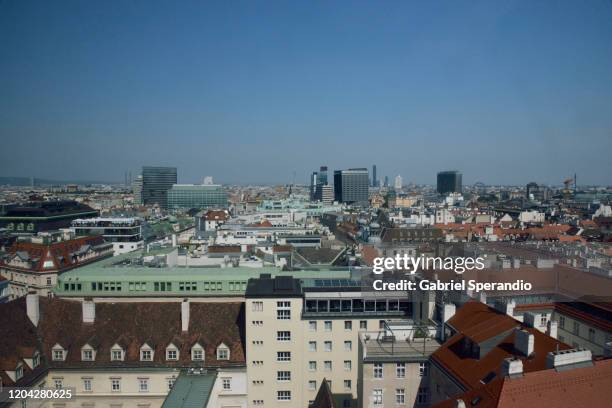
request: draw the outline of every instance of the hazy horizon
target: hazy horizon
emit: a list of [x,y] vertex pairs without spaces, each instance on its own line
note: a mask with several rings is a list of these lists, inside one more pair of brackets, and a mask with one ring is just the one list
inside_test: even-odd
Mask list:
[[333,169],[377,166],[378,178],[402,176],[405,184],[435,184],[436,172],[453,168],[462,171],[464,184],[523,185],[529,182],[556,185],[577,173],[579,185],[612,185],[612,1],[596,0],[585,2],[559,1],[525,2],[442,2],[418,4],[402,2],[180,2],[137,1],[128,3],[0,1],[0,176],[71,180],[123,181],[125,170],[135,176],[143,165],[177,166],[179,183],[196,183],[209,174],[220,184],[307,184],[309,175],[323,164]]

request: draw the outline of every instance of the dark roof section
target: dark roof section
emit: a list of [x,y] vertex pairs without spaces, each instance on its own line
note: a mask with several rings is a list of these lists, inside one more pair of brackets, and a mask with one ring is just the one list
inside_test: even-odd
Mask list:
[[273,278],[268,274],[261,274],[259,278],[255,278],[249,279],[245,295],[247,298],[268,297],[301,297],[302,293],[302,288],[300,280],[292,277],[294,276],[277,276]]
[[[95,323],[82,323],[82,302],[40,297],[40,320],[37,328],[32,325],[26,313],[25,297],[0,305],[0,325],[2,332],[0,339],[0,375],[5,385],[14,384],[4,371],[13,371],[19,362],[31,357],[35,351],[40,351],[42,356],[41,369],[121,367],[202,367],[202,363],[191,361],[191,347],[198,342],[204,349],[204,367],[242,367],[245,363],[244,338],[244,303],[211,303],[190,302],[189,330],[183,333],[181,325],[181,302],[95,303]],[[68,352],[65,361],[52,361],[52,349],[57,343]],[[81,348],[87,344],[95,348],[95,361],[81,361]],[[116,343],[124,348],[125,356],[124,361],[111,361],[111,349]],[[153,361],[140,361],[140,349],[145,343],[154,349]],[[166,361],[166,347],[171,343],[179,349],[178,361]],[[216,350],[223,343],[230,351],[229,360],[218,360]],[[23,384],[32,380],[31,371],[26,369]]]
[[62,201],[31,202],[8,208],[2,216],[11,218],[16,217],[54,217],[74,214],[87,213],[91,213],[91,215],[98,215],[97,211],[87,205],[74,201],[66,200]]
[[320,386],[314,401],[309,406],[309,408],[334,408],[335,406],[333,398],[329,384],[325,378],[324,378]]

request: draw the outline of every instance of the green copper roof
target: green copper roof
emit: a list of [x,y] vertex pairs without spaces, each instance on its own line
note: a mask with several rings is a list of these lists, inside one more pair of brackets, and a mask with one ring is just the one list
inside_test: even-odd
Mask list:
[[216,373],[208,374],[193,374],[181,373],[175,382],[171,390],[164,401],[162,408],[203,408],[207,405],[216,377]]

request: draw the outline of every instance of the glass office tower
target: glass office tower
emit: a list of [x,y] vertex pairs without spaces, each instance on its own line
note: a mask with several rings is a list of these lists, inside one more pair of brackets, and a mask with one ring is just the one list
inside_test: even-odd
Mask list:
[[368,203],[369,176],[367,168],[353,168],[355,169],[341,170],[334,171],[334,187],[335,199],[340,202],[347,203]]
[[142,203],[146,205],[158,204],[161,208],[166,208],[167,202],[167,192],[173,185],[177,183],[177,167],[160,167],[144,166],[142,170]]
[[439,194],[446,194],[454,192],[457,193],[462,193],[462,174],[458,171],[442,171],[437,174],[437,190]]
[[228,207],[228,197],[226,191],[219,185],[203,185],[181,184],[175,184],[168,192],[168,209],[175,209],[208,208],[215,208],[219,209]]

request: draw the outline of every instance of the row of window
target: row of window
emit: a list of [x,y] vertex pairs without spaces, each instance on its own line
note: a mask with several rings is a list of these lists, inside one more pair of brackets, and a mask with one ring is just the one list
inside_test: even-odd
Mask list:
[[[197,343],[191,350],[191,361],[204,361],[204,348]],[[96,356],[96,350],[90,347],[86,346],[81,349],[81,357],[82,361],[94,361]],[[67,355],[67,351],[59,346],[52,348],[52,361],[65,361]],[[146,344],[140,350],[140,361],[153,361],[154,350]],[[216,356],[218,360],[229,360],[230,356],[229,348],[226,345],[222,344],[217,347]],[[165,359],[169,361],[177,361],[181,352],[173,345],[166,348],[166,352]],[[121,348],[117,347],[111,349],[110,357],[111,361],[123,361],[125,358],[125,351]]]
[[351,313],[374,312],[409,312],[411,309],[411,302],[406,300],[388,299],[369,300],[359,299],[307,299],[304,311],[314,313],[342,312]]
[[[182,281],[178,282],[153,282],[153,290],[157,292],[167,292],[171,291],[178,286],[178,291],[182,292],[197,291],[199,286],[197,281]],[[119,292],[123,290],[123,282],[112,282],[90,282],[91,291]],[[201,283],[201,290],[206,291],[223,291],[223,281],[216,281],[212,282],[206,281]],[[228,291],[246,291],[246,281],[230,281],[228,284]],[[128,291],[144,291],[148,290],[147,286],[147,282],[127,282]],[[82,291],[82,283],[64,283],[63,287],[65,291]]]
[[[324,346],[324,351],[327,352],[331,352],[333,347],[332,342],[332,341],[325,341],[323,342]],[[315,341],[309,341],[308,345],[309,351],[314,352],[318,351],[317,350],[317,342]],[[352,341],[344,341],[344,350],[347,351],[352,351]]]
[[[111,392],[120,392],[121,388],[122,382],[120,377],[109,377]],[[137,378],[139,392],[148,392],[150,388],[149,377]],[[84,376],[82,385],[84,392],[93,392],[93,378],[85,377]],[[56,389],[60,389],[64,388],[63,378],[53,378],[53,387]],[[174,385],[176,378],[174,377],[170,377],[166,379],[168,388],[169,391]],[[226,388],[226,380],[232,381],[230,379],[223,379],[223,390],[231,390],[231,382],[229,382],[229,388]]]
[[[383,389],[373,389],[371,398],[373,405],[378,406],[384,406]],[[424,404],[428,402],[428,389],[425,387],[421,387],[418,389],[416,403],[419,404]],[[405,388],[395,388],[395,404],[400,405],[406,404],[405,395],[406,397]]]
[[[382,379],[383,377],[383,363],[373,363],[373,378]],[[401,363],[396,363],[395,371],[397,378],[406,378],[406,363]],[[420,362],[419,365],[419,377],[425,377],[429,375],[429,367],[427,362]]]

